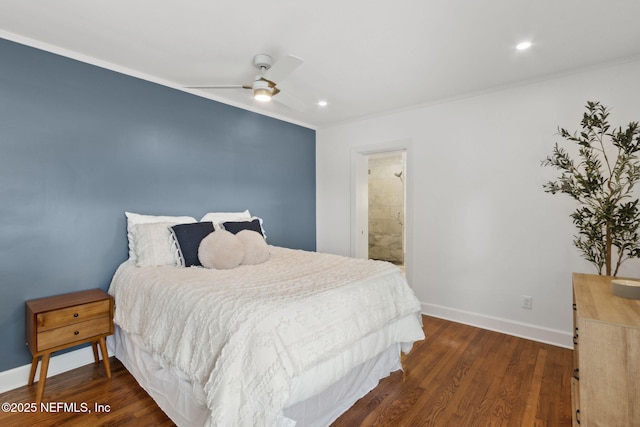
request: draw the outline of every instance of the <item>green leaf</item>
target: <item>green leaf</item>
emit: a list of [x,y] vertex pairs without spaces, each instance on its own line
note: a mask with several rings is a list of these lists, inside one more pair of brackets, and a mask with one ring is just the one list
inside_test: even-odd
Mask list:
[[[625,128],[612,128],[608,121],[609,109],[598,102],[588,101],[580,123],[581,130],[573,133],[559,126],[557,134],[566,142],[576,144],[578,159],[574,160],[565,149],[556,142],[551,153],[540,165],[560,171],[560,177],[543,185],[544,191],[553,194],[564,193],[576,200],[580,206],[570,215],[578,233],[573,242],[584,258],[595,266],[600,274],[605,266],[607,274],[629,258],[640,258],[640,209],[633,190],[640,177],[640,161],[636,155],[640,150],[640,127],[638,122],[632,122]],[[612,259],[612,247],[616,248],[616,259]]]

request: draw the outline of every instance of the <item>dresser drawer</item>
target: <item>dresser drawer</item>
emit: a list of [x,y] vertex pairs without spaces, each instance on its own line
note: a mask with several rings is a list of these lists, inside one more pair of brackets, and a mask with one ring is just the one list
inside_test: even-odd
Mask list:
[[110,301],[108,300],[99,301],[56,310],[38,313],[36,317],[37,327],[39,332],[64,326],[74,324],[110,314]]
[[37,351],[42,351],[59,346],[69,344],[76,341],[104,334],[111,334],[111,320],[109,316],[104,316],[82,322],[78,322],[74,324],[44,331],[37,333]]

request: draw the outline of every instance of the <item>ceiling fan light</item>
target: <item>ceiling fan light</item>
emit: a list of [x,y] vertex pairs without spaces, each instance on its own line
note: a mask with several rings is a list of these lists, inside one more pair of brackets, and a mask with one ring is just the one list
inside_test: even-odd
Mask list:
[[265,88],[259,88],[254,90],[254,99],[260,102],[267,102],[271,100],[272,94],[270,90]]

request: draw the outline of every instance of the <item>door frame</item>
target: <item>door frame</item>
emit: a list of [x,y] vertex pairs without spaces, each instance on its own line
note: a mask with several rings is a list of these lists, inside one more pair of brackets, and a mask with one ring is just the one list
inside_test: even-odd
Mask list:
[[351,219],[350,228],[351,232],[350,255],[357,258],[368,258],[368,159],[370,155],[379,154],[387,152],[405,152],[405,223],[404,227],[405,239],[405,255],[404,259],[407,281],[412,284],[413,248],[413,152],[413,142],[410,138],[377,144],[354,147],[351,150]]

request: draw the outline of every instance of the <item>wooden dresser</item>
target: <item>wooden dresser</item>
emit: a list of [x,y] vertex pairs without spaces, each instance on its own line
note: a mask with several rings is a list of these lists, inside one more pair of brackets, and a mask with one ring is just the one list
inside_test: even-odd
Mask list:
[[574,376],[572,386],[573,426],[640,426],[640,300],[627,299],[615,296],[610,291],[610,282],[613,277],[573,273],[574,323]]
[[99,289],[94,289],[28,301],[26,303],[26,338],[27,344],[33,356],[28,385],[33,384],[39,357],[42,357],[41,367],[35,403],[40,404],[44,390],[50,357],[53,352],[88,342],[92,344],[95,363],[99,362],[97,347],[99,344],[107,377],[111,377],[110,367],[105,340],[106,336],[113,334],[113,313],[114,307],[113,298],[105,292]]

